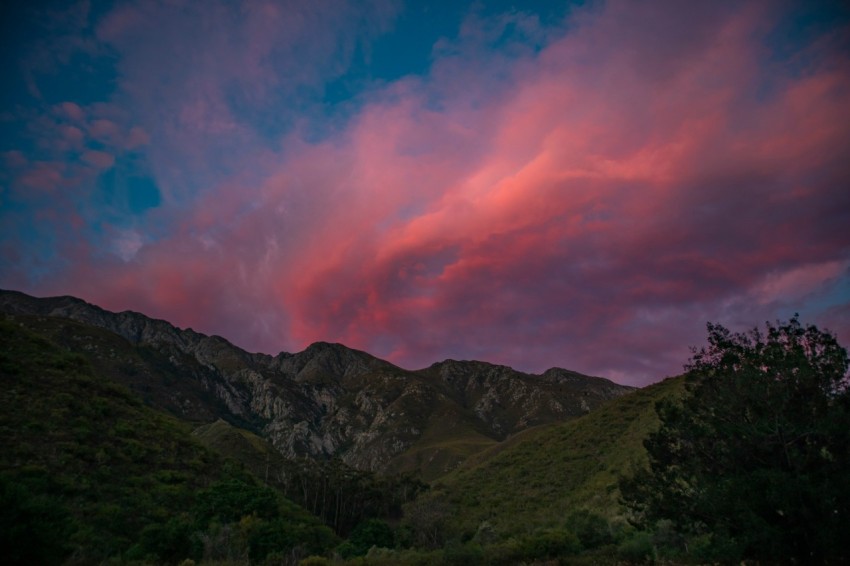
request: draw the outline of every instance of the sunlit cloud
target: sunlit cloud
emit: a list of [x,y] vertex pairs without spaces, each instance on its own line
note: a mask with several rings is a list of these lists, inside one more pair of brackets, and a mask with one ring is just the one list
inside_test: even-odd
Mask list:
[[[428,70],[388,79],[369,76],[366,53],[409,7],[393,3],[351,4],[215,3],[199,12],[192,4],[123,2],[103,14],[90,14],[81,34],[90,53],[115,53],[114,89],[98,102],[63,99],[43,114],[22,117],[38,147],[4,146],[4,176],[13,205],[4,212],[2,285],[36,293],[73,293],[111,309],[131,308],[262,351],[297,350],[316,340],[339,341],[413,368],[449,357],[482,359],[537,372],[555,365],[638,385],[678,372],[710,320],[745,327],[799,311],[846,334],[850,232],[850,170],[846,167],[850,135],[850,60],[839,24],[806,36],[778,39],[795,7],[763,3],[686,5],[674,2],[592,4],[567,11],[564,20],[544,21],[532,13],[470,9],[451,31],[434,36]],[[23,229],[26,221],[50,210],[63,211],[43,230]],[[337,101],[330,94],[343,87],[352,92]],[[21,248],[39,260],[21,261]]]

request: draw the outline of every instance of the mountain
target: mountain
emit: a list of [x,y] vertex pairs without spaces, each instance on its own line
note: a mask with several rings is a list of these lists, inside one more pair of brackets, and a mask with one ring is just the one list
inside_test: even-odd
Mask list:
[[528,532],[563,526],[566,518],[577,512],[593,512],[615,525],[626,523],[625,511],[619,501],[618,479],[636,467],[647,464],[643,441],[659,424],[654,405],[663,399],[672,399],[684,394],[684,378],[678,377],[668,379],[621,397],[586,415],[571,421],[544,425],[526,430],[495,446],[471,457],[455,470],[438,480],[426,497],[430,502],[442,501],[449,510],[451,530],[473,536],[485,524],[496,536],[506,536],[517,531],[517,524]]
[[471,456],[531,427],[577,418],[628,392],[631,388],[555,367],[538,376],[483,362],[447,360],[418,371],[405,370],[361,351],[321,341],[300,352],[271,355],[245,352],[219,336],[208,336],[130,311],[113,313],[73,297],[36,298],[14,291],[0,291],[0,310],[9,319],[85,357],[100,372],[140,395],[146,403],[199,426],[221,419],[267,439],[279,453],[290,459],[302,455],[320,458],[338,458],[356,469],[385,472],[415,471],[428,481],[447,473]]
[[[191,556],[216,561],[243,555],[257,563],[272,551],[305,554],[325,551],[339,543],[332,531],[316,518],[199,443],[186,423],[145,405],[135,393],[101,373],[84,356],[70,351],[21,326],[19,318],[0,320],[0,552],[6,564],[89,564],[129,562],[174,563]],[[288,539],[270,533],[298,533]],[[252,518],[252,523],[239,522],[244,515]]]

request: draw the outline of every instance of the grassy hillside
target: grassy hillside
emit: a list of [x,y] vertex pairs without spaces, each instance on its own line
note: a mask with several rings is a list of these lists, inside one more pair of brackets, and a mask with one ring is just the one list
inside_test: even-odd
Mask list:
[[447,406],[444,411],[436,411],[428,421],[420,438],[407,450],[391,462],[391,468],[401,471],[416,471],[425,482],[434,481],[457,467],[473,455],[498,444],[496,440],[483,434],[472,425],[473,421],[456,415],[457,411]]
[[451,512],[451,530],[471,537],[486,521],[499,537],[561,526],[569,515],[580,510],[589,510],[610,520],[622,517],[617,486],[618,477],[646,460],[642,440],[658,423],[653,406],[659,399],[681,393],[684,381],[676,377],[624,396],[574,421],[529,429],[474,456],[456,471],[437,482],[428,497],[446,502]]
[[[26,329],[14,319],[0,320],[0,534],[0,547],[6,563],[97,563],[107,558],[149,558],[162,563],[192,556],[214,558],[258,556],[299,546],[316,552],[335,542],[334,536],[315,517],[256,482],[251,476],[221,459],[191,437],[189,426],[148,407],[128,389],[95,371],[87,360]],[[287,531],[288,541],[271,534]],[[254,516],[246,524],[244,516]]]

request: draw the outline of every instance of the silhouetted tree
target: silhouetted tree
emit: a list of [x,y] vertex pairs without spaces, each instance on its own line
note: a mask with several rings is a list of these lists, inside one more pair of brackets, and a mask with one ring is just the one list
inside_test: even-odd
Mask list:
[[649,456],[649,469],[621,481],[623,500],[636,512],[636,521],[649,528],[663,518],[672,521],[678,529],[717,553],[714,559],[731,560],[742,558],[809,563],[850,559],[845,540],[850,518],[850,395],[847,352],[830,333],[800,324],[796,316],[787,323],[766,324],[766,335],[755,329],[747,333],[733,333],[718,324],[708,324],[708,347],[695,351],[687,369],[687,393],[681,403],[663,402],[656,407],[662,426],[644,442]]

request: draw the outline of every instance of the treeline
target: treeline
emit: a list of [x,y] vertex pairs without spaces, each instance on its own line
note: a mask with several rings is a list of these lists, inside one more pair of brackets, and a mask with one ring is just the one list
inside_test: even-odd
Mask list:
[[343,537],[349,535],[354,528],[366,519],[377,518],[388,520],[398,520],[402,514],[402,506],[427,489],[427,485],[408,474],[389,475],[385,476],[352,468],[339,459],[321,460],[302,458],[297,460],[285,461],[271,479],[284,495],[320,518],[338,534]]
[[162,564],[180,562],[187,559],[212,562],[294,564],[308,555],[326,552],[337,545],[339,540],[332,531],[272,489],[258,484],[253,478],[233,476],[220,481],[197,493],[192,506],[182,512],[149,524],[142,529],[136,542],[123,555],[123,560],[151,562]]

